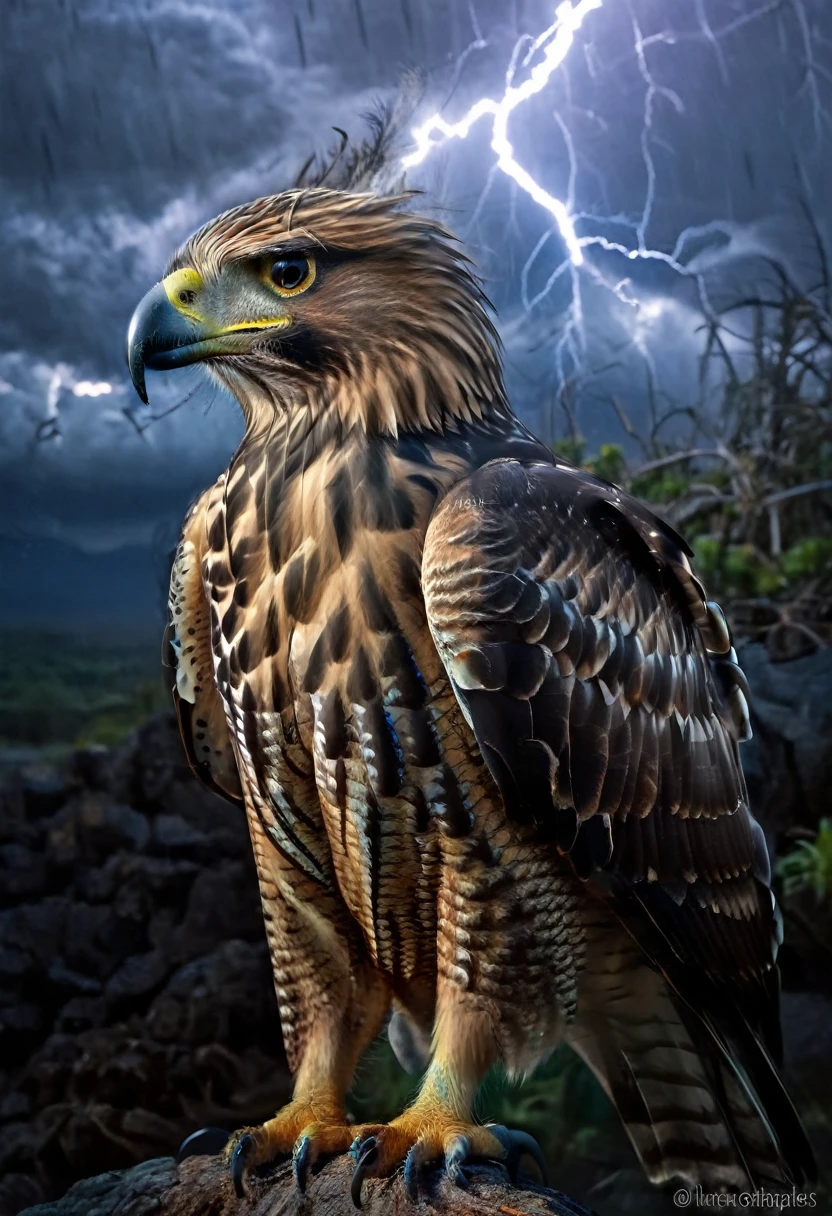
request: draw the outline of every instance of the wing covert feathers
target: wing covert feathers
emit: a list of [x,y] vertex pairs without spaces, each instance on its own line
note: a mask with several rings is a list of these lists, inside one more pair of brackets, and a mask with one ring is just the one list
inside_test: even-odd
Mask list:
[[[440,655],[515,818],[547,824],[561,844],[590,865],[608,865],[632,879],[721,881],[751,866],[753,828],[743,810],[746,795],[735,745],[749,734],[745,686],[721,611],[707,600],[689,565],[685,542],[621,491],[569,466],[494,460],[455,488],[438,507],[426,536],[422,576],[429,620]],[[590,833],[578,830],[598,818]]]

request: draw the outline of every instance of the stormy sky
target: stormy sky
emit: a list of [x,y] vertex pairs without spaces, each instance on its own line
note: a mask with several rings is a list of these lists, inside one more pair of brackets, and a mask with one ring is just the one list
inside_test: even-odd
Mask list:
[[[193,369],[149,380],[154,423],[134,399],[124,365],[124,334],[133,307],[187,233],[224,207],[286,186],[306,156],[331,144],[334,124],[359,136],[363,114],[414,66],[422,72],[424,97],[417,120],[437,109],[455,122],[479,96],[501,97],[517,40],[516,81],[538,61],[522,62],[534,39],[553,22],[555,4],[529,0],[5,0],[0,58],[0,475],[0,622],[98,626],[149,621],[160,604],[165,558],[188,500],[223,467],[241,431],[235,407]],[[668,254],[676,250],[685,275],[660,260],[590,247],[580,272],[563,271],[565,248],[549,214],[495,169],[487,120],[427,158],[407,179],[472,248],[500,314],[511,391],[519,413],[546,433],[561,376],[573,377],[579,423],[592,442],[621,437],[609,400],[615,395],[637,419],[643,409],[649,367],[664,400],[695,400],[701,317],[692,271],[699,272],[716,307],[762,280],[765,257],[779,257],[807,285],[818,272],[805,206],[828,237],[832,185],[832,4],[827,0],[605,0],[585,21],[563,65],[539,94],[516,111],[509,128],[518,160],[549,193],[570,201],[578,234]]]

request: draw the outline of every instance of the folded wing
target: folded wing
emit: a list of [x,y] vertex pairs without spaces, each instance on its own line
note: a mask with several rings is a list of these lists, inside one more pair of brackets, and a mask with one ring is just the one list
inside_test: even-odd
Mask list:
[[763,833],[749,811],[737,745],[750,734],[745,684],[723,615],[706,597],[689,564],[690,551],[675,531],[618,488],[566,464],[497,460],[458,484],[438,506],[425,537],[422,577],[430,628],[453,687],[512,818],[537,824],[541,839],[558,845],[668,983],[678,1005],[692,1009],[713,1049],[760,1093],[781,1168],[799,1178],[811,1169],[811,1153],[770,1061],[780,1055],[778,983],[775,961],[779,930]]

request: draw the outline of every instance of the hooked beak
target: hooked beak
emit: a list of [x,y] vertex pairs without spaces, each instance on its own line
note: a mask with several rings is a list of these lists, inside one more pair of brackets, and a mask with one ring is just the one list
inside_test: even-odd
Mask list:
[[143,404],[148,403],[144,370],[166,370],[181,367],[216,356],[239,354],[250,350],[252,336],[266,329],[279,328],[291,323],[289,316],[278,316],[222,327],[213,323],[198,312],[198,296],[204,285],[200,275],[192,269],[183,269],[169,275],[149,291],[140,302],[132,316],[127,334],[127,361],[133,385]]

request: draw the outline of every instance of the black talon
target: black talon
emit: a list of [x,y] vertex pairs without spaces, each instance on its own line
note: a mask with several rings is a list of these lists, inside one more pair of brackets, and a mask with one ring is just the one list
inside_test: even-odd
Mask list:
[[469,1158],[470,1150],[470,1142],[466,1136],[458,1136],[445,1156],[445,1168],[446,1176],[457,1186],[462,1189],[467,1189],[469,1182],[468,1176],[463,1168],[463,1163]]
[[453,1184],[462,1189],[468,1189],[469,1183],[469,1177],[460,1162],[455,1162],[446,1167],[446,1174]]
[[547,1163],[538,1142],[530,1135],[522,1131],[506,1128],[501,1125],[490,1125],[488,1129],[506,1149],[506,1156],[503,1162],[507,1169],[512,1183],[516,1182],[521,1156],[526,1155],[531,1157],[537,1166],[544,1184],[548,1186],[549,1180]]
[[246,1183],[247,1165],[254,1153],[255,1145],[254,1138],[248,1133],[244,1133],[240,1138],[233,1151],[231,1159],[231,1172],[232,1180],[237,1197],[241,1199],[246,1197],[247,1193]]
[[548,1166],[542,1150],[536,1139],[529,1134],[519,1130],[512,1130],[510,1134],[518,1152],[518,1158],[524,1154],[532,1158],[537,1167],[544,1185],[549,1186],[549,1175]]
[[293,1153],[293,1175],[296,1186],[301,1195],[305,1193],[311,1165],[311,1151],[312,1143],[310,1137],[304,1136],[296,1143]]
[[222,1152],[228,1142],[230,1135],[228,1131],[214,1127],[207,1127],[194,1132],[183,1141],[177,1153],[176,1162],[180,1163],[191,1156],[206,1155],[213,1156]]
[[415,1204],[419,1202],[418,1183],[418,1176],[420,1164],[416,1159],[415,1150],[415,1145],[408,1151],[404,1165],[404,1184],[406,1192],[411,1202]]
[[359,1209],[362,1207],[361,1198],[361,1187],[368,1170],[376,1160],[378,1155],[376,1137],[370,1137],[361,1144],[358,1154],[351,1184],[351,1196],[354,1206]]

